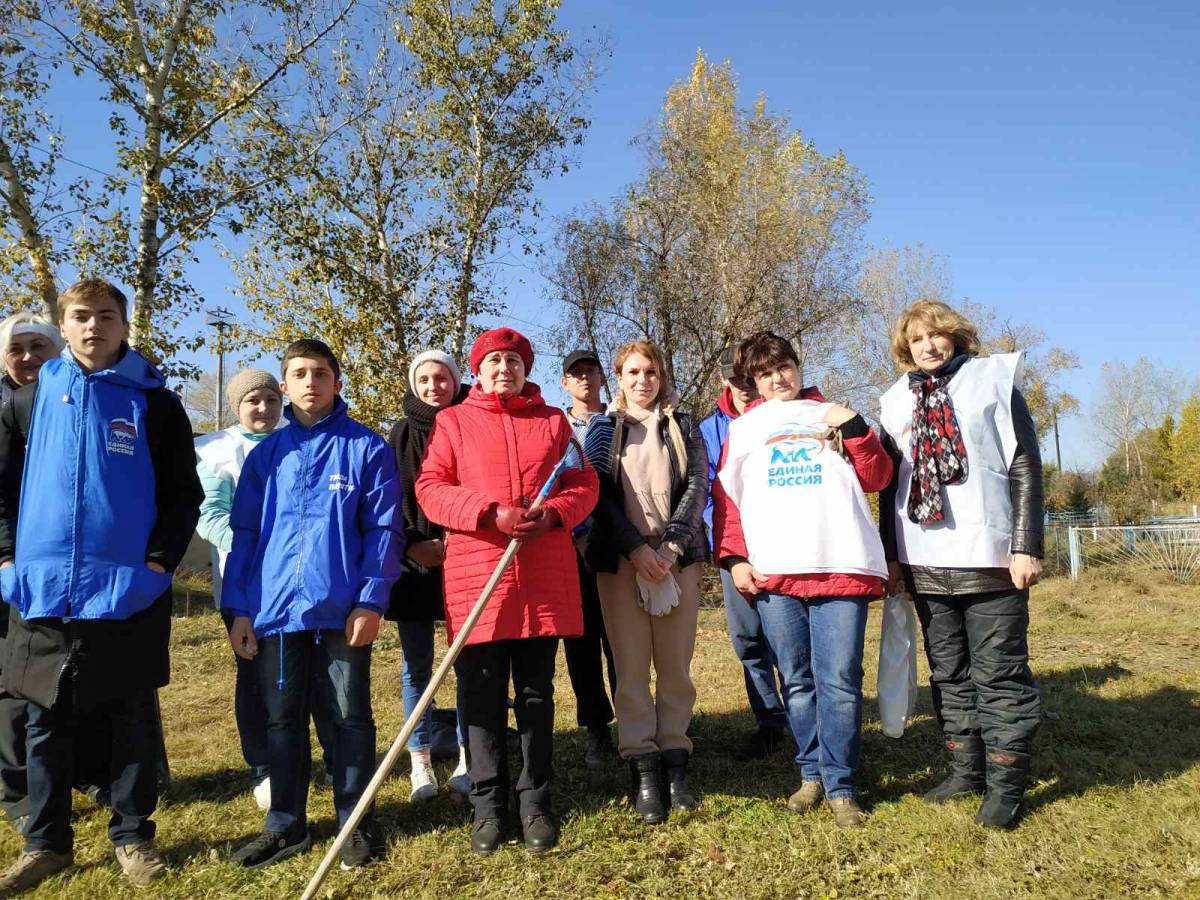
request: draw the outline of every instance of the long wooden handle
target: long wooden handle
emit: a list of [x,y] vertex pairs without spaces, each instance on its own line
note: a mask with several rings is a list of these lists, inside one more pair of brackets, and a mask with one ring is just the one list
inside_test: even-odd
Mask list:
[[[345,844],[372,804],[384,781],[392,771],[410,736],[432,702],[440,686],[456,660],[502,577],[521,545],[521,540],[512,538],[480,596],[421,697],[365,789],[357,804],[330,847],[303,893],[302,900],[313,900]],[[531,508],[540,506],[540,496]]]

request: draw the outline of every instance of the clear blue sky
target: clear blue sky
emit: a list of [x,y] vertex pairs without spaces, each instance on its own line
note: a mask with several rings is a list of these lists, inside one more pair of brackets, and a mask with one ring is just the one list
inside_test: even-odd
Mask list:
[[[901,246],[919,242],[948,260],[956,295],[989,304],[1006,317],[1038,325],[1056,343],[1078,352],[1083,367],[1066,382],[1088,405],[1103,362],[1148,356],[1200,376],[1200,3],[1195,0],[1092,0],[949,2],[776,3],[656,0],[565,1],[561,21],[579,38],[608,33],[614,50],[590,106],[592,126],[572,172],[539,185],[547,239],[553,219],[593,200],[608,200],[639,173],[640,157],[628,142],[655,115],[669,84],[687,75],[698,48],[715,61],[732,59],[747,104],[761,91],[826,153],[839,149],[869,178],[874,201],[867,236],[871,244]],[[512,316],[544,326],[554,321],[535,270],[515,257],[507,294]],[[1083,417],[1064,425],[1064,464],[1090,467],[1102,456]],[[217,260],[207,261],[194,280],[215,305],[224,301],[229,278]],[[553,370],[539,366],[536,374],[549,383]],[[69,144],[68,154],[79,160],[83,151]]]
[[[592,128],[576,170],[542,188],[547,214],[559,214],[595,198],[609,198],[637,174],[640,159],[627,140],[654,115],[670,82],[686,76],[699,47],[713,60],[732,59],[747,102],[761,91],[825,152],[840,149],[870,179],[874,202],[866,236],[875,245],[921,243],[948,260],[956,294],[994,306],[1002,316],[1039,325],[1053,342],[1078,352],[1083,366],[1067,383],[1085,402],[1091,399],[1102,361],[1148,356],[1200,375],[1200,3],[1063,0],[1056,2],[753,3],[697,2],[567,2],[563,19],[579,35],[594,28],[611,34],[615,50],[592,107]],[[1064,422],[1064,465],[1093,465],[1099,458],[1086,421]],[[513,311],[532,321],[547,322],[532,282],[512,286]]]

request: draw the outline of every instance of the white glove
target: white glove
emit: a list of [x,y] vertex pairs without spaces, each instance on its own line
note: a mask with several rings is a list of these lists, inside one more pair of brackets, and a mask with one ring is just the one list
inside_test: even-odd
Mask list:
[[640,574],[636,576],[639,598],[639,606],[651,616],[664,616],[670,613],[673,608],[679,604],[680,592],[678,584],[673,573],[668,573],[667,577],[658,582],[649,581],[642,578]]

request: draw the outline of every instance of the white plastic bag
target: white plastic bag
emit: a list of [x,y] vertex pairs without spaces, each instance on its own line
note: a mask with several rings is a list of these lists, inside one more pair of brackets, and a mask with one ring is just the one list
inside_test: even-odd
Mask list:
[[906,594],[885,597],[881,630],[878,676],[878,701],[882,732],[893,739],[902,737],[908,721],[914,713],[917,692],[916,631],[916,616],[912,603]]

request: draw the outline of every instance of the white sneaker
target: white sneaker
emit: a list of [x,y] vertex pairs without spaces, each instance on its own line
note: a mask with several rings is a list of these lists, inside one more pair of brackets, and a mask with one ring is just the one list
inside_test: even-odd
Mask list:
[[438,784],[431,764],[430,751],[410,751],[411,761],[411,769],[410,778],[411,784],[410,801],[415,803],[433,799],[438,794]]
[[270,779],[269,776],[258,781],[253,787],[253,795],[257,806],[259,810],[266,811],[270,809],[271,803],[271,792]]
[[448,780],[448,786],[453,800],[462,801],[468,798],[472,789],[472,784],[468,772],[465,748],[460,748],[459,763]]

